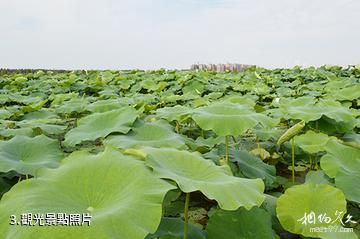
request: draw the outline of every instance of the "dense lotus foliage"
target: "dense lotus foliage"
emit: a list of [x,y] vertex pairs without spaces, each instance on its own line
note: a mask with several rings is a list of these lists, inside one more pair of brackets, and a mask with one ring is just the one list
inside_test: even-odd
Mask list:
[[[0,236],[5,239],[65,238],[114,239],[180,239],[221,239],[326,238],[358,238],[360,231],[360,66],[340,67],[334,65],[317,68],[267,69],[252,67],[241,72],[215,72],[203,70],[111,71],[0,71]],[[87,215],[87,224],[67,224],[59,220],[59,215]],[[334,228],[330,232],[320,228]]]

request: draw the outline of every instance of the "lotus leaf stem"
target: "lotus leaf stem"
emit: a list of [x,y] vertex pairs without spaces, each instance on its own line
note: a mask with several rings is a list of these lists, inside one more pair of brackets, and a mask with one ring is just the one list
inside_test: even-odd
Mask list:
[[229,157],[228,152],[229,144],[229,140],[228,136],[225,136],[225,158],[227,165],[228,163],[229,158],[228,160]]
[[184,210],[184,221],[185,219],[184,228],[184,237],[182,238],[187,239],[188,239],[188,222],[189,218],[188,215],[189,207],[190,197],[190,193],[186,193],[185,203]]
[[295,150],[294,136],[291,140],[291,147],[292,163],[292,181],[294,184],[295,180],[295,155],[294,148]]

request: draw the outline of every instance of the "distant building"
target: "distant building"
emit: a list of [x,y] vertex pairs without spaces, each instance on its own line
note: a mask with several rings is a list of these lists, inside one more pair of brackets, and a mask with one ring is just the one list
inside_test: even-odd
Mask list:
[[225,71],[241,71],[249,68],[254,66],[255,65],[239,64],[194,64],[192,65],[191,66],[191,70],[205,70],[222,72]]

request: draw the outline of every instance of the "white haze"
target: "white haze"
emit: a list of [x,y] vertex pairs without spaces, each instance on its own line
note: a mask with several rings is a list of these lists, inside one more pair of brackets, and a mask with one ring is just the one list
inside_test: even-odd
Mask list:
[[139,68],[143,69],[174,68],[179,69],[188,68],[193,63],[233,63],[254,64],[267,67],[290,67],[296,65],[307,66],[311,65],[336,64],[344,65],[360,63],[360,1],[353,0],[221,0],[66,0],[0,0],[0,68],[39,68],[62,69],[122,69]]

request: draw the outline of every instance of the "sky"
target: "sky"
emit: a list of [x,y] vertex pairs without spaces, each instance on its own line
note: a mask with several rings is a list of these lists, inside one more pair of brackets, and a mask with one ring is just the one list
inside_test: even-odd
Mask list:
[[267,68],[334,64],[341,65],[360,64],[360,0],[355,0],[0,0],[0,68],[93,69],[187,69],[194,63],[228,63],[253,64]]

